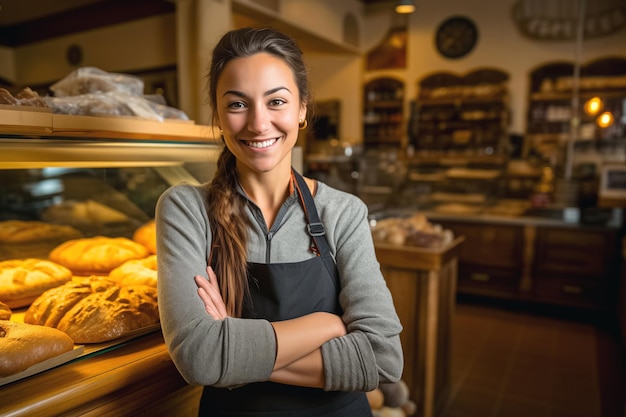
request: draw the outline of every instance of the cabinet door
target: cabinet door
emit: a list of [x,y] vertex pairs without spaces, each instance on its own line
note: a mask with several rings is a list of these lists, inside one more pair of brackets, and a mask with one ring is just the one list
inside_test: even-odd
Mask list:
[[617,235],[615,231],[607,231],[555,228],[538,228],[536,243],[532,293],[537,300],[553,304],[562,304],[576,307],[595,308],[608,308],[614,305],[617,280],[618,252]]
[[522,259],[521,259],[523,235],[523,229],[521,226],[472,223],[442,222],[446,228],[451,229],[456,236],[465,236],[465,241],[461,249],[459,260],[462,263],[498,268],[520,268]]
[[617,251],[616,233],[612,231],[603,231],[544,227],[539,229],[537,233],[535,264],[534,269],[536,275],[572,275],[591,278],[605,276],[609,270],[614,267]]
[[475,294],[497,297],[517,297],[519,291],[520,269],[486,267],[486,266],[465,263],[461,263],[459,267],[458,278],[458,289],[460,293]]

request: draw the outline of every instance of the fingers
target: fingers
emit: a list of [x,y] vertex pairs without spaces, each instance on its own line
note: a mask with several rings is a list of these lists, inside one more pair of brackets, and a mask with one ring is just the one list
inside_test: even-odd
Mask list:
[[216,320],[220,320],[228,317],[225,305],[220,292],[217,277],[212,269],[208,266],[207,271],[209,276],[209,280],[199,275],[195,276],[195,281],[198,286],[198,294],[205,306],[205,309],[210,316]]

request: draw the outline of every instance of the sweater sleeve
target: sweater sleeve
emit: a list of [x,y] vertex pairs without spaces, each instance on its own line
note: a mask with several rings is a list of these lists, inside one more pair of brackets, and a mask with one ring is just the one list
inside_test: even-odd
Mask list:
[[160,198],[156,207],[159,310],[164,339],[174,363],[182,376],[189,384],[227,387],[267,380],[272,372],[276,351],[276,345],[273,327],[265,320],[247,320],[232,318],[213,320],[204,309],[204,305],[197,293],[197,286],[194,280],[195,275],[207,276],[206,269],[211,239],[205,203],[206,195],[202,188],[189,185],[179,185],[168,189]]
[[403,367],[403,354],[399,336],[402,328],[393,303],[392,297],[381,272],[375,253],[372,237],[367,218],[367,208],[363,202],[352,195],[344,197],[348,204],[339,210],[331,210],[339,216],[328,212],[323,221],[334,226],[329,228],[330,238],[336,245],[335,256],[341,282],[339,300],[344,311],[343,320],[347,327],[348,335],[333,339],[323,345],[322,350],[325,372],[325,389],[330,390],[359,390],[368,391],[375,388],[382,382],[395,382],[401,378]]

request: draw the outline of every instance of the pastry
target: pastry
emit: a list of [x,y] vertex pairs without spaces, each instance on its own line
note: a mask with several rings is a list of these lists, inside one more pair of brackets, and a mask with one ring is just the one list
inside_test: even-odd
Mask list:
[[35,300],[24,315],[24,323],[37,324],[56,328],[66,333],[77,343],[101,343],[123,337],[136,330],[160,323],[159,319],[156,287],[137,285],[122,287],[103,277],[76,278],[62,286],[48,291]]
[[51,239],[64,238],[70,239],[79,237],[81,234],[78,230],[70,226],[54,224],[38,221],[7,220],[5,221],[0,221],[0,243],[19,243],[32,242]]
[[0,300],[7,304],[11,308],[16,308],[29,305],[32,301],[45,291],[63,284],[72,279],[72,272],[67,268],[51,261],[32,258],[26,259],[13,259],[0,262]]
[[143,259],[128,261],[111,271],[108,278],[122,286],[135,285],[147,285],[155,287],[157,286],[157,255],[151,255]]
[[142,245],[127,238],[121,237],[113,238],[100,236],[89,238],[83,238],[71,240],[63,243],[52,250],[49,255],[49,259],[62,265],[68,268],[76,275],[107,275],[110,271],[129,260],[146,258],[149,254],[148,250]]
[[143,245],[149,250],[151,254],[156,254],[156,224],[154,220],[151,220],[140,227],[134,232],[133,237],[134,241]]
[[0,320],[0,363],[0,377],[6,377],[25,370],[35,364],[72,350],[74,346],[73,340],[65,333],[57,329],[41,326],[4,320]]

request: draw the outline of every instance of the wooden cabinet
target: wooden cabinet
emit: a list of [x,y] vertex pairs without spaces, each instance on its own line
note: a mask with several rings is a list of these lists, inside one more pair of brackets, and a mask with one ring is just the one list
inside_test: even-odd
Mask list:
[[618,237],[616,231],[554,228],[554,227],[538,228],[535,246],[535,260],[533,270],[533,298],[546,302],[585,307],[599,307],[606,303],[615,304],[615,298],[619,264]]
[[381,265],[381,269],[393,297],[396,310],[403,327],[403,331],[400,336],[404,354],[404,370],[402,378],[407,384],[410,398],[417,403],[417,416],[430,417],[437,415],[446,403],[451,386],[451,374],[450,353],[452,337],[451,331],[455,302],[459,250],[464,246],[464,239],[458,236],[453,242],[442,248],[422,248],[384,244],[376,244],[376,255]]
[[466,239],[459,256],[458,292],[500,298],[508,298],[545,304],[588,309],[609,310],[616,307],[619,278],[620,243],[617,229],[587,227],[583,226],[538,224],[531,221],[507,224],[461,220],[441,220],[433,219]]
[[515,297],[518,293],[521,274],[522,258],[523,226],[452,222],[445,221],[444,226],[452,230],[455,236],[464,236],[466,240],[460,251],[459,258],[459,269],[458,288],[460,292],[484,294],[502,297]]
[[366,148],[385,146],[389,146],[399,148],[403,145],[404,132],[403,128],[404,116],[403,106],[404,90],[404,83],[397,79],[386,77],[382,77],[371,80],[364,86],[364,100],[363,113],[364,135],[363,143]]

